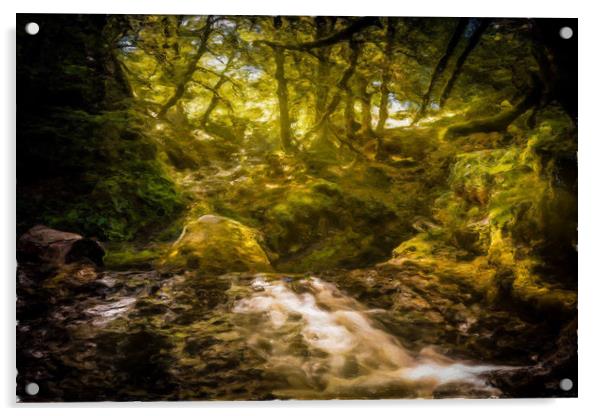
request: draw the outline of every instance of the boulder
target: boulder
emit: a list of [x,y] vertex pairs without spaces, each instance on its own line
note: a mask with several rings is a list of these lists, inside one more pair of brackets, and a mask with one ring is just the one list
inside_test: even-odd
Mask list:
[[90,262],[96,265],[102,266],[105,252],[103,248],[99,242],[89,238],[86,238],[78,234],[56,230],[42,225],[36,225],[21,236],[17,243],[17,258],[20,263],[37,263],[53,267],[59,267],[68,264],[80,262]]
[[181,236],[173,245],[171,249],[161,263],[162,268],[172,271],[185,270],[198,271],[204,273],[217,274],[229,272],[241,272],[245,271],[260,272],[273,271],[268,258],[259,243],[261,236],[257,231],[229,218],[213,215],[205,215],[185,226]]

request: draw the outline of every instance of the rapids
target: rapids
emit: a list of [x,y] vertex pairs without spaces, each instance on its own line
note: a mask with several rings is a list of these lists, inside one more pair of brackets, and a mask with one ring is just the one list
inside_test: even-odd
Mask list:
[[276,393],[298,397],[311,397],[320,398],[369,396],[389,391],[401,391],[412,390],[419,396],[431,396],[435,388],[448,383],[466,384],[487,391],[492,397],[500,394],[499,390],[489,387],[484,376],[487,372],[509,368],[491,365],[474,364],[453,360],[435,352],[433,348],[425,348],[417,354],[412,354],[394,337],[378,327],[370,318],[370,314],[387,313],[382,310],[369,310],[352,298],[342,293],[335,285],[314,277],[303,279],[294,283],[297,293],[291,288],[292,282],[286,279],[268,281],[264,276],[259,276],[250,283],[256,293],[237,302],[232,310],[236,313],[257,315],[245,328],[240,328],[247,333],[249,346],[265,357],[268,371],[280,374],[284,374],[289,386]]
[[369,399],[388,398],[502,397],[522,386],[520,380],[535,383],[549,374],[540,357],[526,354],[535,348],[534,343],[553,345],[552,332],[533,325],[511,312],[480,306],[479,298],[459,286],[408,269],[366,269],[317,275],[230,273],[213,277],[190,272],[165,276],[155,271],[103,271],[92,281],[69,280],[61,285],[39,286],[26,269],[21,269],[18,311],[17,352],[20,386],[33,379],[41,387],[38,396],[19,395],[25,401],[165,400]]

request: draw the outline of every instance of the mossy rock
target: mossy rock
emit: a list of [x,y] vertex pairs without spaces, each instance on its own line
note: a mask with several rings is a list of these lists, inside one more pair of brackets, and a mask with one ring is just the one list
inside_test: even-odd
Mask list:
[[576,133],[576,127],[568,115],[557,108],[552,107],[546,111],[542,120],[528,140],[528,146],[532,147],[539,155],[543,155],[557,157],[576,157],[577,146]]
[[193,270],[203,273],[216,274],[247,271],[258,272],[273,271],[268,258],[259,242],[261,237],[257,231],[229,218],[213,215],[204,215],[198,219],[186,225],[182,234],[167,255],[161,262],[160,266],[164,269],[172,271],[183,270]]
[[343,230],[340,230],[306,249],[302,251],[299,255],[295,255],[276,264],[279,270],[290,272],[322,271],[337,268],[352,268],[373,262],[381,256],[378,246],[374,241],[374,235],[365,235],[356,232],[350,227]]
[[122,245],[112,244],[107,246],[107,253],[104,258],[104,264],[108,269],[117,270],[140,269],[144,270],[153,268],[155,262],[159,259],[164,248],[153,246],[140,249],[133,247],[128,243]]
[[547,282],[539,276],[535,275],[526,267],[519,265],[516,279],[512,283],[512,295],[514,299],[547,316],[570,316],[575,312],[575,308],[577,304],[577,292],[573,290],[566,290]]
[[262,228],[269,248],[280,255],[278,261],[275,265],[278,269],[289,272],[318,271],[341,267],[357,267],[385,260],[400,237],[406,233],[409,227],[399,221],[393,192],[385,192],[382,187],[389,181],[381,169],[369,167],[361,171],[378,184],[368,190],[355,185],[355,181],[340,183],[319,179],[311,179],[303,186],[292,187],[278,200],[268,207],[262,220]]
[[347,213],[348,208],[344,206],[340,189],[336,184],[325,181],[317,181],[305,187],[290,190],[281,201],[270,207],[266,214],[266,224],[264,228],[270,247],[279,253],[289,255],[298,252],[301,248],[306,247],[322,239],[329,230],[339,228],[341,220]]

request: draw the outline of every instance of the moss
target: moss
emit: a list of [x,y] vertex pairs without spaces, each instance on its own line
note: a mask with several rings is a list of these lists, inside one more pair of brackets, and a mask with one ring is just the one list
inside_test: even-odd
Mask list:
[[266,223],[264,229],[268,239],[268,244],[276,251],[280,253],[293,253],[299,249],[324,236],[328,229],[337,227],[340,219],[336,214],[340,209],[340,195],[337,186],[322,180],[305,187],[293,188],[286,195],[285,199],[270,208],[265,215]]
[[480,256],[468,261],[460,259],[461,252],[456,248],[447,244],[442,240],[427,233],[421,233],[401,244],[394,250],[394,257],[387,264],[392,266],[403,267],[414,266],[428,273],[438,276],[444,280],[449,279],[463,284],[492,301],[497,298],[498,289],[494,282],[496,273],[495,269],[491,267],[484,256]]
[[342,195],[343,191],[341,187],[337,184],[323,179],[319,179],[310,185],[310,189],[312,192],[322,194],[329,197],[337,197]]
[[421,233],[416,236],[408,240],[403,242],[393,250],[393,256],[396,258],[401,258],[406,257],[414,259],[424,259],[433,257],[436,253],[441,244],[437,241],[429,238],[428,233]]
[[172,180],[164,174],[162,166],[155,160],[156,148],[151,138],[140,133],[144,126],[143,122],[135,112],[123,110],[93,114],[80,110],[62,110],[53,115],[52,124],[32,121],[32,126],[27,133],[30,146],[23,150],[23,157],[36,164],[42,172],[49,172],[31,183],[27,182],[27,171],[18,173],[27,183],[18,198],[19,218],[27,220],[19,227],[26,227],[32,223],[44,223],[56,228],[69,230],[111,241],[130,240],[150,233],[174,220],[185,206],[185,199]]
[[152,268],[154,263],[159,259],[165,249],[161,247],[149,247],[141,249],[137,249],[128,245],[121,247],[113,245],[107,246],[107,253],[104,258],[104,261],[106,268],[116,270],[121,270],[141,268]]
[[574,157],[577,150],[576,132],[576,128],[568,115],[557,108],[551,107],[541,116],[545,117],[542,122],[538,125],[533,134],[529,137],[528,146],[534,149],[538,154],[543,155],[565,156]]
[[236,221],[223,217],[212,215],[205,215],[200,218],[187,224],[184,229],[182,234],[159,264],[163,268],[167,270],[192,270],[202,274],[204,273],[215,274],[237,271],[271,271],[272,269],[267,255],[259,243],[261,237],[258,232]]
[[572,290],[566,290],[550,285],[537,276],[529,273],[524,273],[513,281],[512,292],[513,296],[524,303],[532,306],[537,310],[550,313],[574,313],[577,302],[577,293]]
[[379,258],[379,251],[372,235],[365,235],[355,232],[351,228],[347,228],[338,232],[301,252],[299,257],[298,255],[277,263],[279,270],[290,272],[302,272],[326,270],[343,267],[348,268],[357,267],[374,261],[374,258]]
[[[401,235],[407,235],[408,224],[399,221],[398,214],[397,194],[388,191],[378,184],[387,183],[390,187],[391,181],[385,170],[378,166],[366,165],[335,182],[322,179],[311,179],[303,186],[297,184],[290,187],[276,203],[267,209],[259,219],[268,247],[279,255],[278,268],[287,271],[302,271],[303,267],[314,271],[337,267],[355,267],[385,260]],[[408,195],[400,194],[402,199],[408,198]],[[372,181],[376,181],[378,185],[372,186]]]
[[[393,265],[413,264],[454,280],[463,282],[484,295],[490,301],[514,301],[540,311],[570,311],[576,300],[575,292],[567,289],[549,277],[551,273],[543,264],[554,260],[540,258],[540,253],[558,252],[557,256],[566,259],[560,252],[572,251],[570,247],[554,251],[553,246],[562,246],[556,242],[571,240],[575,231],[566,226],[567,216],[575,216],[566,183],[557,181],[559,159],[573,152],[572,125],[567,117],[557,117],[552,120],[543,117],[533,131],[525,132],[525,127],[515,126],[510,140],[504,148],[471,151],[457,154],[450,170],[449,183],[451,190],[440,195],[433,204],[433,216],[439,227],[426,230],[399,245],[394,251]],[[553,225],[561,223],[566,224],[563,231]],[[549,237],[556,232],[557,237]]]

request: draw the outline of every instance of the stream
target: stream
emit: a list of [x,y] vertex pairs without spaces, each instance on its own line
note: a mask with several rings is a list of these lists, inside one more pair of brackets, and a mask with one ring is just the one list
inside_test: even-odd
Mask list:
[[[534,330],[533,343],[547,343],[540,329],[501,311],[479,311],[477,300],[456,287],[422,291],[425,282],[405,271],[405,279],[372,270],[342,271],[321,276],[235,273],[205,278],[192,273],[164,276],[155,271],[100,271],[95,280],[78,280],[74,277],[86,275],[80,270],[58,288],[48,283],[42,291],[23,269],[19,273],[21,291],[18,304],[17,357],[20,381],[39,383],[41,392],[36,396],[20,395],[24,401],[171,400],[360,399],[364,398],[503,397],[504,391],[498,375],[520,372],[536,363],[525,361],[523,352],[534,347],[527,342]],[[459,293],[464,299],[446,299],[445,293]],[[504,355],[517,357],[513,362],[499,360]]]
[[463,383],[479,389],[488,390],[494,396],[500,393],[486,384],[483,374],[501,368],[491,365],[469,364],[453,360],[429,350],[414,356],[408,351],[390,334],[375,326],[369,315],[387,313],[383,310],[369,310],[352,298],[344,295],[333,285],[313,277],[300,281],[297,286],[301,293],[296,293],[285,280],[268,282],[262,277],[257,277],[251,284],[257,293],[236,303],[234,313],[257,315],[256,319],[240,329],[248,333],[249,346],[265,357],[268,371],[285,374],[289,385],[277,393],[287,396],[307,398],[364,397],[395,391],[403,395],[404,391],[412,391],[419,396],[432,395],[435,388],[448,383]]

